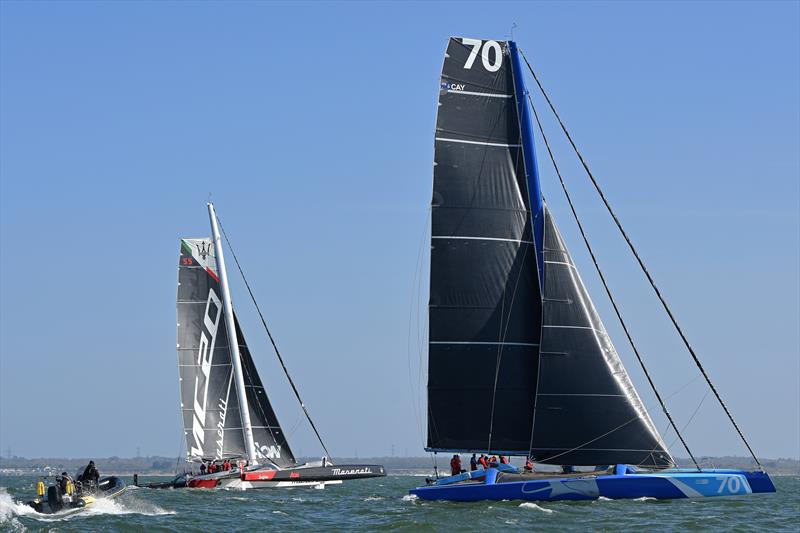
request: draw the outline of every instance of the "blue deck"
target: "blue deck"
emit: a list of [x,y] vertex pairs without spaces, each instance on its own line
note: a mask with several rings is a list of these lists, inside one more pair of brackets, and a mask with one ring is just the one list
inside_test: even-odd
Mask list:
[[484,481],[456,481],[411,489],[410,493],[422,499],[458,501],[502,500],[556,501],[561,500],[591,500],[603,497],[614,499],[631,499],[645,497],[664,499],[691,498],[744,495],[754,493],[776,492],[769,475],[759,471],[751,472],[736,470],[712,469],[699,471],[678,470],[638,473],[634,468],[619,464],[615,474],[595,475],[591,474],[573,475],[562,477],[503,482],[496,482],[498,471],[493,468],[487,469]]

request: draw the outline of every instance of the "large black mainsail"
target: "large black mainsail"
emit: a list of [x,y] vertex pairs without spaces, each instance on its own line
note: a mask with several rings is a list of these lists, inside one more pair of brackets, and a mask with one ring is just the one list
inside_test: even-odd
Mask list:
[[[436,129],[433,197],[429,317],[428,448],[444,450],[486,450],[489,427],[493,425],[493,449],[507,451],[528,450],[533,409],[539,340],[540,298],[532,226],[529,186],[527,182],[512,71],[506,43],[453,38],[449,42],[442,73]],[[497,358],[501,359],[495,385]]]
[[594,465],[622,462],[663,466],[673,463],[634,388],[604,328],[541,197],[524,88],[516,48],[512,42],[450,38],[442,72],[436,128],[432,212],[428,371],[428,449],[435,451],[483,451],[532,456],[539,462]]
[[[247,458],[246,448],[226,326],[223,314],[223,305],[213,242],[208,238],[198,239],[181,239],[177,301],[177,346],[182,416],[189,460],[210,460],[228,458]],[[257,372],[237,320],[236,327],[256,451],[259,460],[275,464],[281,467],[293,465],[295,461]]]

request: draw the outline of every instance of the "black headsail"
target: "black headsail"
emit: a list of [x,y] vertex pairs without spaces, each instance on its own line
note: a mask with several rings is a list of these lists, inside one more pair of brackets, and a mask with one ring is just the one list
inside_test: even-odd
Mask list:
[[585,465],[624,463],[649,466],[671,466],[673,462],[634,387],[585,287],[549,210],[545,205],[544,218],[544,290],[538,384],[535,400],[536,407],[532,437],[533,456],[540,462],[560,464]]
[[442,451],[485,451],[532,456],[541,463],[598,465],[620,462],[666,466],[672,461],[634,388],[590,300],[549,212],[546,217],[540,191],[524,87],[514,42],[450,38],[443,68],[437,118],[433,196],[429,318],[428,449]]
[[[509,51],[505,42],[450,38],[443,67],[436,129],[433,197],[429,317],[428,450],[487,450],[490,424],[494,435],[491,446],[496,451],[528,451],[537,371],[540,313],[540,298],[531,219],[530,202]],[[495,373],[499,357],[500,363],[495,388]]]
[[[247,457],[226,328],[223,315],[221,294],[213,244],[210,238],[181,240],[177,302],[177,345],[182,415],[187,445],[187,454],[190,460]],[[237,321],[237,330],[249,408],[257,454],[261,462],[273,462],[280,466],[291,466],[295,461],[262,385]]]

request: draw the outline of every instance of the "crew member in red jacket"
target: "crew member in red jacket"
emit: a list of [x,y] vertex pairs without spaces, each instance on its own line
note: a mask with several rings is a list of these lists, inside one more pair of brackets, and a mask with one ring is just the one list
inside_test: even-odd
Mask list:
[[481,454],[479,461],[480,464],[482,465],[483,469],[488,469],[489,467],[488,461],[486,456],[485,454]]
[[458,454],[454,454],[450,462],[451,470],[451,475],[458,475],[464,472],[461,467],[461,460]]

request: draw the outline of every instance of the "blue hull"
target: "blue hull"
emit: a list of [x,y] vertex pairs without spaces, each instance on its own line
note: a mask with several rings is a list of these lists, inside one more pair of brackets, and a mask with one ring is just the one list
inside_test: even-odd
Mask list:
[[668,470],[659,472],[637,473],[631,468],[617,468],[617,474],[589,475],[552,478],[524,481],[495,482],[498,472],[491,468],[487,473],[485,482],[458,482],[451,484],[439,484],[413,489],[409,492],[421,499],[454,501],[509,500],[548,501],[571,500],[593,500],[603,497],[613,499],[632,499],[646,497],[660,499],[670,499],[744,495],[754,493],[775,492],[775,488],[767,473],[714,469],[695,471]]

